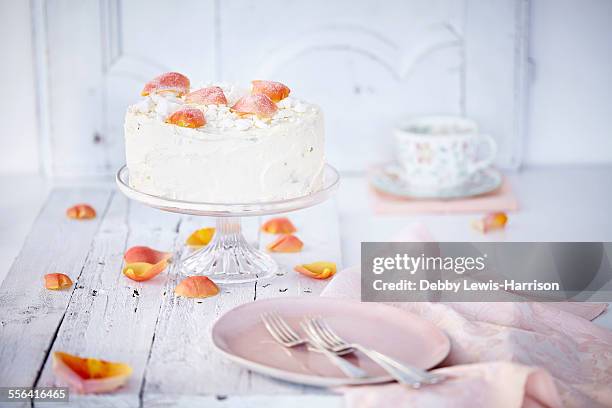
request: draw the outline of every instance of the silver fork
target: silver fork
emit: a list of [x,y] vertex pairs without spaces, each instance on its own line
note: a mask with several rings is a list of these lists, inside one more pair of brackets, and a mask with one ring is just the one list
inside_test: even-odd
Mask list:
[[368,348],[356,343],[350,343],[344,340],[335,332],[331,328],[325,321],[319,318],[310,318],[301,324],[316,334],[326,348],[335,353],[345,353],[357,350],[364,354],[383,368],[395,379],[400,383],[409,385],[414,388],[418,388],[424,384],[435,384],[443,381],[446,377],[428,372],[416,367],[405,364],[379,352]]
[[272,337],[280,344],[285,347],[290,348],[302,345],[309,345],[324,354],[328,359],[348,376],[352,378],[364,378],[368,376],[366,372],[348,361],[342,358],[335,353],[330,351],[322,344],[309,338],[309,339],[301,338],[277,313],[263,313],[261,318],[266,328]]

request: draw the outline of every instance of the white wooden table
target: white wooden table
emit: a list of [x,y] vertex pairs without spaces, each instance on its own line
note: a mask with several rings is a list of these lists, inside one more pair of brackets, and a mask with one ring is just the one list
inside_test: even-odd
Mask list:
[[[80,355],[128,363],[135,369],[128,384],[117,392],[103,396],[72,396],[71,404],[127,407],[140,406],[162,406],[179,401],[184,406],[263,402],[267,399],[289,403],[296,395],[305,396],[304,404],[310,404],[330,394],[319,390],[297,386],[253,374],[228,361],[213,351],[209,334],[211,326],[217,317],[232,307],[258,299],[279,296],[317,296],[327,283],[310,279],[292,271],[294,265],[321,260],[334,261],[341,267],[339,231],[336,205],[333,200],[312,208],[293,213],[291,217],[306,247],[298,254],[275,254],[282,270],[272,280],[240,285],[221,286],[221,293],[212,299],[196,300],[176,297],[173,292],[179,278],[175,261],[162,276],[147,282],[133,282],[122,275],[122,256],[128,246],[143,245],[176,252],[178,257],[187,250],[183,244],[190,232],[212,223],[211,219],[165,213],[131,202],[112,187],[91,188],[57,188],[52,191],[0,289],[0,385],[53,386],[55,381],[51,368],[50,353],[58,350]],[[69,291],[49,291],[43,288],[43,274],[59,271],[70,276],[76,284]],[[78,202],[88,202],[97,209],[99,216],[92,221],[74,221],[66,218],[65,209]],[[245,234],[252,243],[263,247],[275,237],[259,233],[259,217],[245,221]]]
[[[273,406],[341,406],[341,398],[328,392],[272,380],[249,372],[215,354],[211,349],[208,331],[216,316],[235,305],[270,296],[317,295],[325,285],[289,272],[293,264],[313,259],[329,259],[347,265],[359,262],[360,241],[387,239],[399,230],[417,222],[424,223],[438,240],[473,240],[484,239],[468,226],[474,215],[423,215],[407,217],[373,215],[368,204],[366,183],[362,177],[344,177],[337,199],[338,213],[335,200],[291,215],[307,245],[303,254],[276,256],[287,273],[267,283],[224,287],[221,294],[214,298],[197,301],[174,297],[173,290],[178,278],[175,264],[162,276],[145,283],[132,282],[121,275],[123,251],[131,245],[143,245],[180,251],[185,237],[193,230],[207,224],[196,218],[160,212],[130,202],[107,183],[87,183],[81,189],[56,187],[45,200],[49,185],[36,178],[26,178],[14,194],[27,202],[4,200],[0,206],[0,253],[10,256],[37,210],[37,202],[45,202],[0,290],[0,385],[48,385],[54,383],[48,356],[53,349],[132,364],[135,372],[127,386],[116,393],[103,396],[84,396],[72,401],[83,406],[168,406],[171,402],[184,406],[252,406],[258,404]],[[513,241],[528,240],[609,241],[612,237],[612,217],[608,214],[612,197],[612,167],[568,169],[534,169],[510,176],[522,208],[510,217],[510,224],[504,233],[484,238]],[[92,203],[101,214],[95,221],[79,222],[67,220],[63,212],[70,205],[82,201]],[[62,292],[43,290],[42,275],[57,271],[70,275],[75,282],[75,290]],[[245,227],[248,238],[262,246],[272,237],[257,234],[258,219],[252,219]],[[612,329],[612,319],[609,312],[595,321]],[[7,190],[12,178],[0,178],[0,186]]]

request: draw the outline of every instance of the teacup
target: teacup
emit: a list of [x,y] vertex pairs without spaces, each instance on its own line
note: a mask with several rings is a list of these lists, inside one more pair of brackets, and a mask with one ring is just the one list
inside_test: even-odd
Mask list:
[[[496,156],[497,146],[492,136],[479,133],[478,124],[474,121],[466,118],[451,116],[427,116],[403,120],[394,131],[396,146],[396,157],[403,173],[401,176],[412,185],[426,188],[439,189],[455,187],[464,183],[475,173],[491,165]],[[481,154],[483,145],[487,146],[485,154]]]

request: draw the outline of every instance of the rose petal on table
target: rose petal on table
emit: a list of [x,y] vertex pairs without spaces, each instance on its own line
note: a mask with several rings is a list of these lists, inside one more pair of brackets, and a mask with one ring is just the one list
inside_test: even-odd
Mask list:
[[272,252],[283,252],[287,253],[298,252],[303,248],[303,242],[297,237],[293,235],[283,235],[267,246],[268,250]]
[[51,273],[44,276],[45,282],[45,288],[51,290],[61,290],[70,287],[73,283],[69,276],[61,273]]
[[205,246],[209,244],[213,237],[215,232],[215,228],[208,227],[210,228],[205,228],[199,229],[195,231],[188,237],[186,241],[186,245],[195,248],[199,248]]
[[211,86],[194,91],[190,93],[185,96],[185,101],[188,103],[204,105],[214,104],[217,105],[227,105],[227,99],[221,87],[215,86]]
[[308,264],[298,265],[294,268],[295,271],[315,279],[326,279],[332,276],[337,272],[337,268],[335,263],[331,262],[320,261]]
[[138,262],[130,263],[126,264],[123,270],[123,274],[127,277],[135,281],[141,282],[149,280],[155,277],[159,274],[166,268],[168,264],[168,260],[163,260],[159,262],[154,264],[143,262]]
[[253,95],[247,95],[238,100],[231,108],[231,111],[241,115],[252,114],[256,115],[261,118],[271,118],[277,112],[278,108],[274,102],[267,96],[262,94],[255,94]]
[[273,218],[267,221],[263,224],[261,228],[263,232],[274,234],[289,234],[293,233],[297,231],[296,227],[293,224],[287,217],[279,217],[277,218]]
[[262,80],[253,80],[252,83],[252,94],[263,94],[267,96],[274,102],[278,102],[287,97],[290,93],[290,89],[285,85],[279,82]]
[[126,383],[132,372],[132,368],[128,364],[111,362],[92,358],[83,358],[63,352],[54,352],[52,355],[52,367],[55,375],[68,384],[73,391],[84,394],[91,393],[103,393],[112,391],[120,387]]
[[66,210],[66,214],[68,218],[81,220],[86,219],[92,219],[96,217],[96,212],[94,208],[87,204],[76,204]]
[[159,251],[149,247],[145,246],[135,246],[130,248],[126,251],[124,255],[124,259],[127,263],[142,262],[153,264],[157,263],[163,260],[167,260],[172,257],[172,253],[168,252]]
[[178,284],[174,291],[176,295],[189,298],[204,298],[213,296],[219,294],[219,289],[215,283],[206,276],[192,276],[186,278]]
[[198,128],[204,126],[206,123],[205,117],[201,110],[196,108],[188,107],[183,107],[176,111],[172,114],[166,119],[166,123],[171,124],[182,127],[191,128]]
[[176,94],[179,96],[183,95],[189,92],[190,82],[188,78],[184,75],[176,72],[167,72],[153,79],[146,84],[141,92],[141,96],[146,96],[152,93],[156,93],[171,92]]
[[487,215],[479,220],[475,220],[472,224],[474,228],[483,233],[486,233],[492,230],[500,229],[504,228],[507,222],[508,218],[505,212],[496,212]]

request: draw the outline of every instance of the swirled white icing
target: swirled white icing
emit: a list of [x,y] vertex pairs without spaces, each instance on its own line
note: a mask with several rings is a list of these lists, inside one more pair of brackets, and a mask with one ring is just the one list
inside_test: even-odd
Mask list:
[[[165,119],[185,103],[182,98],[166,93],[147,97],[128,108],[125,120],[126,157],[132,186],[150,194],[181,200],[224,203],[241,203],[280,200],[305,195],[321,187],[324,161],[324,140],[323,117],[320,109],[315,105],[292,98],[286,98],[278,103],[278,112],[270,120],[262,120],[253,115],[239,116],[230,111],[228,106],[220,105],[193,106],[202,110],[207,121],[206,125],[196,129],[187,128],[165,123]],[[247,92],[233,85],[217,84],[223,88],[230,105]]]

